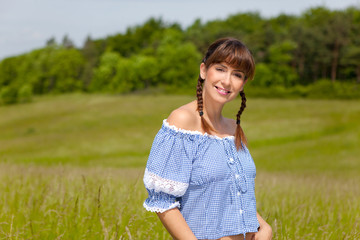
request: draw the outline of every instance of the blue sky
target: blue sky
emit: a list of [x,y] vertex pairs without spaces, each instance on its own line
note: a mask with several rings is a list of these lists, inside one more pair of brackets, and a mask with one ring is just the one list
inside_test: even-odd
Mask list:
[[280,13],[299,14],[310,7],[325,6],[331,9],[343,9],[349,6],[355,6],[360,7],[360,0],[255,0],[251,1],[237,0],[184,0],[180,1],[170,0],[0,0],[0,59],[6,57],[23,53],[33,49],[43,47],[47,39],[53,36],[58,42],[67,34],[77,46],[81,46],[88,35],[94,38],[102,38],[117,33],[125,31],[127,27],[142,23],[151,17],[161,17],[166,21],[179,23],[184,27],[190,26],[196,18],[200,18],[204,21],[212,20],[217,18],[224,19],[230,14],[234,14],[239,12],[258,11],[264,17],[276,16]]

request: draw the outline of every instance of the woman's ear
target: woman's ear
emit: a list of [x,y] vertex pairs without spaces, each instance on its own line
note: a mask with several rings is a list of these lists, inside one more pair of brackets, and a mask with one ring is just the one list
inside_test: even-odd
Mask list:
[[247,82],[247,78],[245,78],[243,85],[242,84],[241,88],[239,92],[243,91],[246,83]]
[[203,63],[201,63],[200,68],[200,77],[203,79],[207,78],[206,77],[206,71],[207,69],[205,64]]

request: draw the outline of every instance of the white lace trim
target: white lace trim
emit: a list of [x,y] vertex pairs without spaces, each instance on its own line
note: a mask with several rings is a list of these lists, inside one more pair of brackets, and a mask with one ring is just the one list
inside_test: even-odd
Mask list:
[[164,119],[163,122],[164,126],[173,130],[177,132],[180,132],[185,134],[196,135],[200,135],[202,136],[211,138],[221,140],[225,139],[229,139],[233,140],[234,138],[234,136],[219,137],[220,136],[213,135],[206,133],[202,133],[198,131],[194,130],[187,130],[179,128],[173,125],[170,125],[167,121],[167,119]]
[[144,183],[146,188],[151,190],[155,190],[157,192],[163,192],[178,197],[184,195],[189,185],[190,184],[175,181],[163,178],[153,173],[151,173],[146,167],[144,177]]
[[157,207],[150,207],[144,202],[143,204],[144,208],[148,211],[154,212],[158,212],[162,213],[166,211],[176,207],[180,208],[180,203],[178,202],[176,202],[171,205],[167,208],[166,209]]

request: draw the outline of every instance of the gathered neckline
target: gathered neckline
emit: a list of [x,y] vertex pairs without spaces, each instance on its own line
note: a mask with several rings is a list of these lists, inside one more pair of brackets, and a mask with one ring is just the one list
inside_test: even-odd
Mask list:
[[163,125],[168,128],[173,130],[176,132],[178,132],[190,135],[199,135],[201,136],[210,138],[219,140],[223,140],[227,139],[232,140],[234,139],[234,136],[229,136],[221,137],[214,135],[206,133],[203,133],[199,131],[195,130],[188,130],[176,127],[175,125],[170,125],[167,121],[167,119],[164,119],[163,121]]

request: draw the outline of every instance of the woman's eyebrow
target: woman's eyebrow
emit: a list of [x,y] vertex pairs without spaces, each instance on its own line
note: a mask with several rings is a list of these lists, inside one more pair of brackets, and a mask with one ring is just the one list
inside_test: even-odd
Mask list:
[[219,63],[216,65],[222,66],[220,67],[228,68],[226,65]]
[[[228,67],[225,65],[221,63],[217,63],[216,65],[218,65],[222,67],[227,69]],[[234,69],[235,72],[239,72],[245,74],[244,71],[243,71],[239,69]]]

